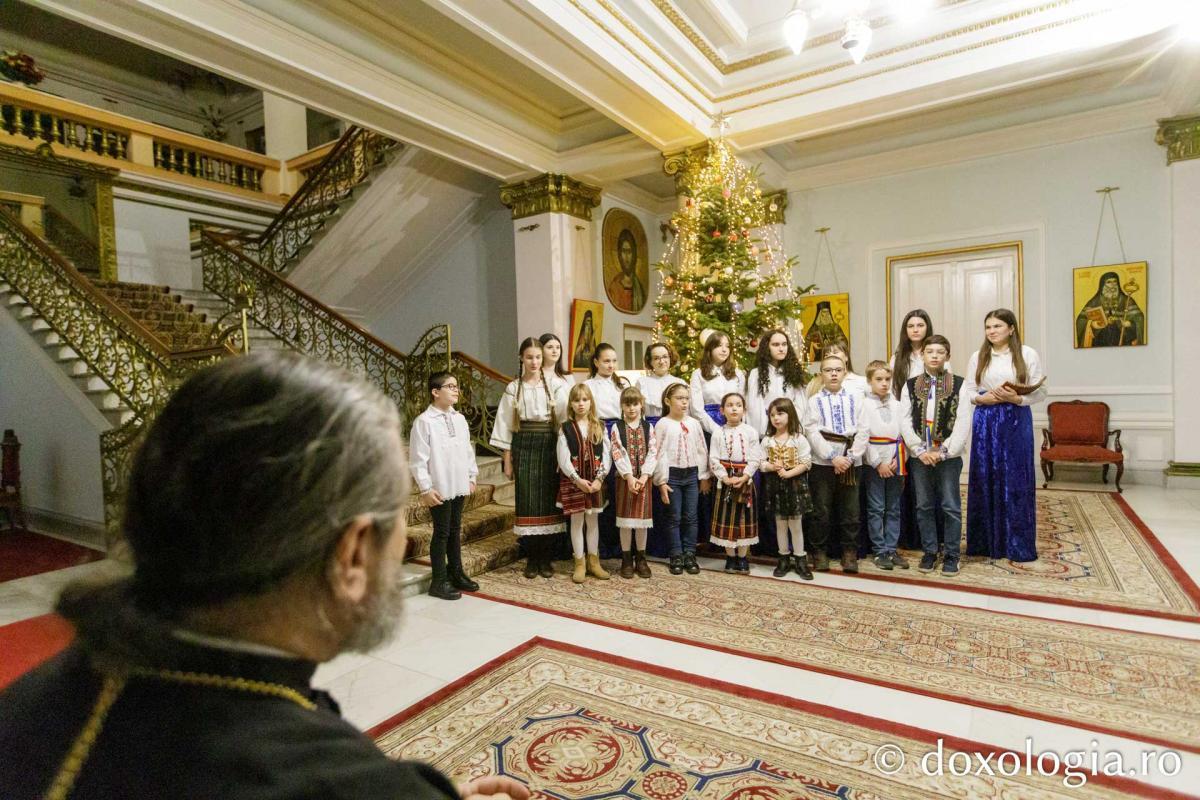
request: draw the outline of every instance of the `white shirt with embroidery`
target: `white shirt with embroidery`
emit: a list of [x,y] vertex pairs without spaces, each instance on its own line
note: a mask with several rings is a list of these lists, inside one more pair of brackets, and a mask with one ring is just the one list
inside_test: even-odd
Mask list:
[[722,461],[745,463],[743,474],[751,476],[757,471],[763,458],[757,431],[747,423],[743,422],[735,426],[727,424],[711,437],[709,464],[712,472],[718,479],[727,478],[729,474]]
[[[560,430],[557,441],[556,450],[557,462],[560,470],[568,479],[574,480],[580,476],[571,460],[571,454],[566,435]],[[593,450],[601,450],[602,467],[595,477],[601,479],[607,476],[612,464],[610,448],[606,436],[602,434],[600,444],[593,444]],[[590,435],[590,424],[587,420],[577,421],[582,449],[582,440]],[[563,426],[563,430],[572,423],[566,422]],[[602,430],[604,423],[599,423]]]
[[622,414],[620,402],[620,395],[623,388],[618,388],[611,377],[604,378],[597,376],[587,380],[583,383],[591,390],[596,408],[597,416],[602,420],[621,418]]
[[809,398],[803,424],[805,432],[813,452],[813,463],[831,467],[832,445],[822,436],[823,431],[853,438],[845,453],[855,465],[861,464],[861,457],[867,447],[868,433],[866,417],[863,413],[864,395],[843,388],[835,394],[823,389]]
[[638,378],[637,386],[645,398],[644,410],[645,416],[663,416],[662,397],[663,391],[668,387],[675,384],[688,385],[682,379],[669,373],[661,377],[648,373]]
[[[613,462],[618,474],[623,478],[633,474],[633,465],[629,454],[621,442],[620,435],[620,427],[626,424],[631,431],[640,429],[642,421],[640,416],[634,423],[620,422],[613,426],[610,432],[610,444]],[[657,441],[654,428],[650,428],[645,441],[646,450],[641,467],[641,475],[653,476],[656,470],[658,458]]]
[[783,372],[773,364],[769,368],[769,379],[765,395],[760,393],[759,369],[755,368],[750,371],[746,388],[746,422],[753,426],[760,437],[769,433],[769,424],[767,412],[771,402],[783,396],[793,401],[799,416],[803,414],[806,398],[804,385],[785,388]]
[[446,500],[470,494],[470,485],[479,473],[466,417],[454,410],[442,411],[431,405],[414,420],[409,439],[409,460],[411,472],[420,493],[433,489]]
[[551,418],[551,408],[555,410],[554,419],[560,422],[566,418],[567,383],[559,379],[549,380],[544,385],[540,379],[532,383],[523,383],[519,379],[508,383],[498,407],[490,440],[492,446],[503,451],[510,450],[512,445],[514,409],[518,412],[522,421],[550,422]]
[[655,485],[667,484],[670,468],[697,467],[699,480],[710,478],[711,474],[708,463],[708,450],[698,421],[689,417],[679,421],[667,416],[660,419],[655,427],[655,435],[658,460],[654,480]]

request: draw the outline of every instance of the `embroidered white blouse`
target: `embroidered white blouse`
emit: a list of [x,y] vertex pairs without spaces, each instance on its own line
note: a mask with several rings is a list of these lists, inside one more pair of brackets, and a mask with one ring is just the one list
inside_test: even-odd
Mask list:
[[591,390],[596,408],[597,415],[601,420],[621,418],[622,414],[620,403],[620,396],[622,389],[618,388],[611,377],[606,378],[598,376],[588,379],[583,383]]
[[[632,475],[633,469],[631,458],[621,442],[619,430],[622,423],[612,426],[609,437],[613,463],[619,476],[623,478]],[[658,457],[657,440],[654,428],[651,428],[646,445],[646,451],[641,468],[641,474],[653,476],[657,466]],[[628,426],[632,429],[637,429],[641,424],[641,417],[637,421]]]
[[736,426],[726,425],[712,436],[709,454],[709,465],[712,472],[718,479],[726,478],[730,474],[720,461],[742,462],[746,464],[743,474],[751,476],[757,471],[763,456],[757,431],[747,423],[743,422]]
[[[559,470],[569,479],[574,480],[580,476],[571,461],[570,449],[565,434],[560,431],[557,441],[556,453]],[[612,455],[607,436],[602,435],[600,444],[592,446],[602,451],[602,468],[595,477],[601,479],[606,477],[612,465]],[[589,436],[590,424],[586,420],[577,423],[581,439]],[[568,421],[564,426],[572,424]]]
[[759,393],[759,372],[757,368],[750,370],[746,388],[746,422],[753,426],[760,437],[769,432],[769,422],[767,418],[767,410],[771,402],[781,397],[791,399],[799,415],[803,415],[806,404],[805,386],[800,386],[785,388],[783,381],[783,371],[771,364],[768,387],[765,396]]
[[577,382],[574,374],[569,372],[564,376],[558,376],[553,367],[547,368],[543,366],[543,372],[545,375],[548,382],[555,380],[563,380],[567,385],[568,389]]
[[[520,380],[514,380],[507,385],[498,407],[490,440],[492,446],[503,451],[511,450],[513,433],[512,426],[514,409],[518,410],[521,421],[550,421],[552,406],[555,410],[554,418],[559,421],[566,419],[567,384],[560,379],[548,380],[545,389],[540,381],[521,384]],[[546,389],[551,393],[548,399]]]
[[454,410],[442,411],[431,405],[414,420],[409,439],[409,461],[414,480],[420,493],[433,489],[446,500],[470,494],[470,484],[475,481],[478,471],[474,449],[466,419],[462,414]]
[[846,454],[856,466],[861,463],[861,458],[867,446],[868,432],[866,417],[863,413],[864,396],[843,387],[837,394],[823,389],[808,400],[803,426],[813,452],[813,463],[831,467],[832,447],[822,435],[822,431],[853,437]]
[[734,378],[726,378],[719,368],[712,379],[704,379],[701,370],[697,369],[692,374],[689,386],[690,390],[690,398],[689,415],[699,421],[704,431],[711,435],[719,430],[721,426],[714,422],[704,409],[704,405],[720,404],[723,397],[730,392],[744,392],[745,374],[741,369],[736,369]]
[[697,467],[699,480],[711,477],[708,461],[709,455],[698,421],[687,417],[679,422],[667,416],[660,419],[655,427],[655,436],[658,459],[654,479],[655,485],[667,484],[670,468],[682,468]]
[[[1000,387],[1006,382],[1017,382],[1016,372],[1013,365],[1011,352],[998,353],[993,349],[987,370],[978,384],[975,379],[979,356],[978,352],[973,353],[969,361],[961,391],[973,405],[977,395]],[[1027,379],[1025,383],[1030,385],[1038,383],[1045,376],[1038,353],[1031,347],[1023,344],[1022,353],[1027,369]],[[1020,405],[1029,406],[1046,400],[1047,390],[1044,385],[1030,394],[1020,396]]]
[[682,379],[669,373],[661,377],[650,373],[638,377],[637,386],[645,398],[644,411],[645,416],[662,416],[663,410],[661,402],[663,391],[668,387],[674,384],[688,385]]

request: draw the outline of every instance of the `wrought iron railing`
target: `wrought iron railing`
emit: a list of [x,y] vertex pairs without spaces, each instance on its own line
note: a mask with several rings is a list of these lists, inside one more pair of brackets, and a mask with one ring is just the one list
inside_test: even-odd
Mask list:
[[99,251],[97,244],[81,231],[67,218],[51,206],[45,206],[43,220],[46,239],[63,253],[72,264],[82,271],[99,275],[100,271]]
[[109,431],[101,437],[101,448],[106,525],[110,543],[119,538],[120,509],[136,432],[157,413],[180,381],[189,373],[230,353],[225,346],[173,351],[90,282],[35,234],[5,212],[0,212],[0,276],[47,324],[64,346],[69,347],[133,413],[133,418],[115,431]]
[[239,245],[246,254],[264,267],[276,272],[284,273],[326,221],[350,195],[353,189],[365,179],[373,168],[383,163],[388,152],[400,147],[400,143],[362,128],[350,127],[321,163],[307,174],[306,180],[265,230],[257,235],[239,239]]
[[298,288],[278,274],[258,264],[233,244],[231,235],[205,230],[201,234],[204,287],[232,303],[241,298],[249,298],[249,313],[257,323],[296,350],[327,360],[366,377],[395,401],[407,422],[420,413],[430,401],[425,382],[431,372],[448,369],[456,374],[462,387],[459,408],[468,419],[474,443],[491,451],[488,441],[497,404],[509,379],[466,354],[450,351],[450,326],[438,324],[424,334],[410,353],[402,353]]

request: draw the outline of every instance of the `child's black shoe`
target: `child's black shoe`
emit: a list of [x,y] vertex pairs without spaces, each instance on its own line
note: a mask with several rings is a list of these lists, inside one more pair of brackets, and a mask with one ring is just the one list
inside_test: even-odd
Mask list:
[[726,556],[724,571],[728,573],[732,573],[737,571],[736,557],[732,556]]
[[700,570],[696,558],[696,554],[693,552],[688,552],[684,554],[684,568],[688,574],[693,575],[699,574]]
[[774,577],[781,578],[785,576],[790,571],[792,564],[792,556],[785,554],[779,556],[777,565],[772,573]]
[[684,570],[682,556],[678,555],[672,555],[669,559],[669,572],[673,575],[678,575],[682,574]]
[[890,571],[893,569],[893,564],[890,556],[886,553],[878,553],[872,559],[875,566],[880,569]]
[[738,571],[745,574],[749,574],[750,570],[748,557],[744,556],[738,558]]
[[795,572],[804,580],[813,580],[813,574],[806,556],[802,555],[793,558]]

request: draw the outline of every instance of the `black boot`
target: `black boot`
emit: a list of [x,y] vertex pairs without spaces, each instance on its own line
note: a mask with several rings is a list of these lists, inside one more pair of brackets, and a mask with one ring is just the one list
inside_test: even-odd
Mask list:
[[523,577],[527,579],[533,579],[538,577],[539,571],[539,567],[540,549],[538,544],[539,536],[525,536],[524,540],[526,559],[526,563],[523,572]]
[[778,562],[776,567],[772,573],[774,577],[781,578],[787,575],[791,568],[792,558],[789,554],[781,554],[778,559]]
[[446,600],[456,600],[461,598],[460,592],[449,583],[447,565],[447,544],[445,535],[435,532],[430,545],[430,558],[432,570],[432,578],[430,587],[428,592],[430,596]]
[[539,574],[542,578],[550,579],[554,577],[553,555],[555,539],[544,535],[543,540],[540,544],[540,553],[538,562]]
[[447,544],[447,550],[448,578],[451,585],[456,589],[471,592],[479,591],[479,584],[471,579],[465,572],[462,561],[462,544],[460,532],[451,532]]

